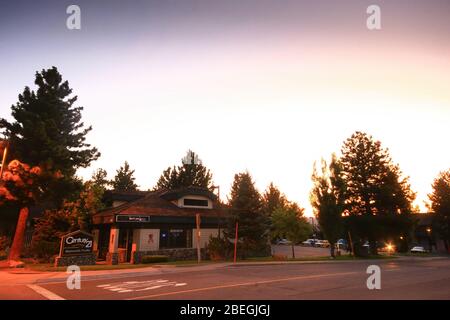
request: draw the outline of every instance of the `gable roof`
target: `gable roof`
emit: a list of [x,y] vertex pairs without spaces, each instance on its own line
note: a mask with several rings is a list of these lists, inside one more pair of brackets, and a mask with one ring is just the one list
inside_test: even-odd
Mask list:
[[[193,194],[192,192],[196,192],[196,195],[200,195],[201,191],[199,189],[192,191],[184,190],[167,191],[162,191],[145,192],[145,195],[116,207],[107,208],[96,213],[93,217],[94,224],[98,224],[115,216],[116,215],[131,215],[154,216],[188,217],[194,217],[198,213],[205,217],[222,217],[226,215],[226,207],[213,200],[217,199],[217,197],[211,197],[213,201],[213,208],[193,208],[179,207],[172,202],[172,201],[184,195]],[[207,195],[212,196],[208,192],[212,194],[212,192],[204,190],[201,195]],[[191,190],[193,189],[185,188]]]

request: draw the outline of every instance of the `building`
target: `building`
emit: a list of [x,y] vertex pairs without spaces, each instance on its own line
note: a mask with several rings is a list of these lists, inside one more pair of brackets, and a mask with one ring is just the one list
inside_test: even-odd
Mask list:
[[196,215],[200,216],[200,231],[199,244],[202,249],[202,255],[207,254],[205,249],[210,236],[218,236],[225,223],[226,211],[219,202],[217,196],[207,189],[195,187],[189,187],[176,190],[166,191],[122,193],[108,191],[105,198],[112,206],[95,214],[93,218],[94,251],[98,251],[98,259],[103,259],[112,264],[126,262],[139,263],[143,255],[165,255],[175,259],[197,259],[197,250]]
[[417,244],[434,253],[450,253],[449,249],[445,245],[444,241],[440,239],[434,230],[435,226],[434,225],[434,213],[419,213],[414,216],[415,220],[414,239]]

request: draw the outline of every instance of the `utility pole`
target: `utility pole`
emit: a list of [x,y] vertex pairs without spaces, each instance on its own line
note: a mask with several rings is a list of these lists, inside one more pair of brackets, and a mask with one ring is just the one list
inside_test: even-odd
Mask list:
[[352,256],[354,256],[354,249],[352,240],[351,236],[350,231],[348,231],[349,241],[350,243]]

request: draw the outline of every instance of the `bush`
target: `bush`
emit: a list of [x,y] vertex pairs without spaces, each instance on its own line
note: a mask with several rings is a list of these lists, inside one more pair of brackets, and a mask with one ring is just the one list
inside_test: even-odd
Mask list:
[[6,249],[10,247],[11,243],[11,241],[8,237],[4,236],[0,236],[0,251],[6,251]]
[[7,258],[7,253],[4,251],[0,251],[0,261],[2,260],[6,260]]
[[33,241],[31,247],[32,256],[36,258],[41,262],[52,262],[53,258],[57,255],[59,254],[60,246],[60,241],[49,241],[41,240],[39,241]]
[[219,260],[223,260],[227,258],[231,255],[232,248],[232,244],[224,238],[217,237],[213,237],[211,234],[207,247],[208,253],[210,257],[210,259],[215,261]]
[[141,261],[143,264],[156,263],[161,262],[165,262],[169,261],[168,256],[162,255],[145,255],[147,256],[143,256]]

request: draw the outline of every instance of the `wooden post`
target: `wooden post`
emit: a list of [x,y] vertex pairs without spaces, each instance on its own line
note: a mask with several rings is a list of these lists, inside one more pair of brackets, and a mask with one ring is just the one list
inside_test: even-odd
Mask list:
[[201,220],[200,218],[200,214],[196,214],[196,227],[197,249],[197,253],[198,263],[202,262],[201,261],[201,256],[200,239],[201,234],[200,227]]
[[234,254],[234,263],[236,263],[237,250],[238,236],[238,223],[236,220],[235,233],[235,237]]
[[351,235],[349,230],[348,232],[349,238],[351,249],[352,256],[354,256],[354,249],[352,240]]

